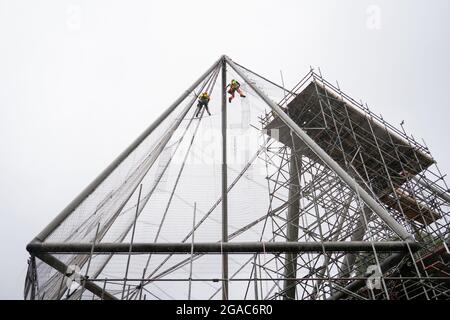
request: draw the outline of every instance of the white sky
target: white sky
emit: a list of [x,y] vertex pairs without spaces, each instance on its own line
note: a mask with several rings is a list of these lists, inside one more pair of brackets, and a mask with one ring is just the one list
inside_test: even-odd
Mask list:
[[[395,125],[405,120],[405,128],[417,138],[424,138],[443,172],[450,172],[448,130],[450,106],[446,96],[450,81],[450,4],[449,0],[415,1],[366,1],[362,0],[306,1],[235,1],[229,6],[230,1],[36,1],[0,0],[0,239],[2,247],[0,298],[22,298],[27,255],[25,245],[208,67],[223,53],[240,63],[278,82],[281,69],[288,87],[294,85],[308,70],[310,65],[321,68],[324,75],[331,82],[338,80],[341,88],[353,97],[367,102],[373,111]],[[379,10],[379,20],[372,14]]]

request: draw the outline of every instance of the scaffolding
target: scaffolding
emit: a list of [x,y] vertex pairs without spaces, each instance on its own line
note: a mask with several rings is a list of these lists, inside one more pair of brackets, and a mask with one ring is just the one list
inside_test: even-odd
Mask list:
[[[291,91],[222,56],[46,228],[27,247],[30,257],[25,287],[25,299],[277,299],[296,300],[379,299],[448,299],[450,294],[449,239],[449,189],[428,148],[370,111],[367,105],[353,99],[312,69]],[[204,90],[212,94],[216,87],[221,92],[210,101],[221,111],[210,117],[195,117],[198,94]],[[231,77],[240,81],[248,97],[227,105],[227,80]]]

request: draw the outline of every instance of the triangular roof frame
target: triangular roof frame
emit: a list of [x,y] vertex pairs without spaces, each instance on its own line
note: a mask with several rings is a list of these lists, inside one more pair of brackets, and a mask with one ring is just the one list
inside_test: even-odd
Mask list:
[[[192,250],[197,253],[222,253],[224,258],[224,279],[228,279],[227,262],[226,253],[251,253],[266,252],[287,253],[337,251],[364,251],[373,252],[374,250],[386,252],[400,251],[403,253],[394,253],[380,265],[382,273],[396,264],[404,255],[418,249],[418,245],[413,236],[404,229],[370,194],[329,155],[275,103],[249,79],[236,63],[224,54],[199,78],[156,120],[125,150],[90,184],[45,228],[28,244],[27,249],[33,257],[39,258],[60,272],[65,274],[68,267],[51,253],[86,253],[107,254],[120,252],[173,253],[188,253]],[[219,68],[222,68],[222,117],[226,112],[226,65],[231,67],[245,82],[252,89],[308,148],[314,152],[318,158],[339,176],[362,200],[393,232],[398,235],[401,241],[379,242],[375,243],[362,241],[330,242],[313,243],[309,242],[255,243],[227,243],[227,204],[226,151],[224,147],[223,164],[223,202],[223,235],[221,243],[196,243],[192,245],[184,243],[169,243],[165,244],[157,243],[98,243],[94,245],[89,243],[54,243],[46,242],[47,238],[108,176],[164,119],[174,111],[181,102],[193,92],[198,85]],[[106,292],[94,283],[81,276],[81,280],[87,290],[105,299],[116,299],[113,295]],[[354,290],[364,285],[363,281],[355,281],[348,286],[347,290]],[[227,281],[224,281],[223,298],[227,299]],[[226,120],[222,120],[222,129],[226,131]],[[223,145],[226,146],[226,132],[223,138]],[[343,295],[339,293],[331,298],[339,298]]]

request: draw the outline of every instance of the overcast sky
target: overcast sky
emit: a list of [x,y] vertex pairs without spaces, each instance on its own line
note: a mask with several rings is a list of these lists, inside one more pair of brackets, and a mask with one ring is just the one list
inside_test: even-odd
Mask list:
[[397,126],[404,119],[406,130],[419,139],[424,138],[443,173],[450,171],[450,158],[448,130],[450,104],[447,98],[450,81],[450,0],[408,1],[349,1],[210,1],[38,1],[0,0],[0,240],[2,245],[0,298],[22,298],[27,256],[25,245],[208,67],[223,53],[240,63],[278,82],[282,69],[287,86],[293,86],[311,67],[319,67],[330,82],[338,80],[341,88],[355,98],[367,102],[373,111]]

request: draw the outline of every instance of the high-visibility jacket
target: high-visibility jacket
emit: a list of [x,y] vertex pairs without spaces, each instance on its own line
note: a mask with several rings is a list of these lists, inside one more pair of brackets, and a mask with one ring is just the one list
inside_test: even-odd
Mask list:
[[205,101],[209,101],[210,99],[210,98],[209,94],[205,92],[206,93],[202,93],[200,96],[200,100]]
[[240,83],[235,80],[232,80],[231,83],[231,88],[235,89],[240,87]]

